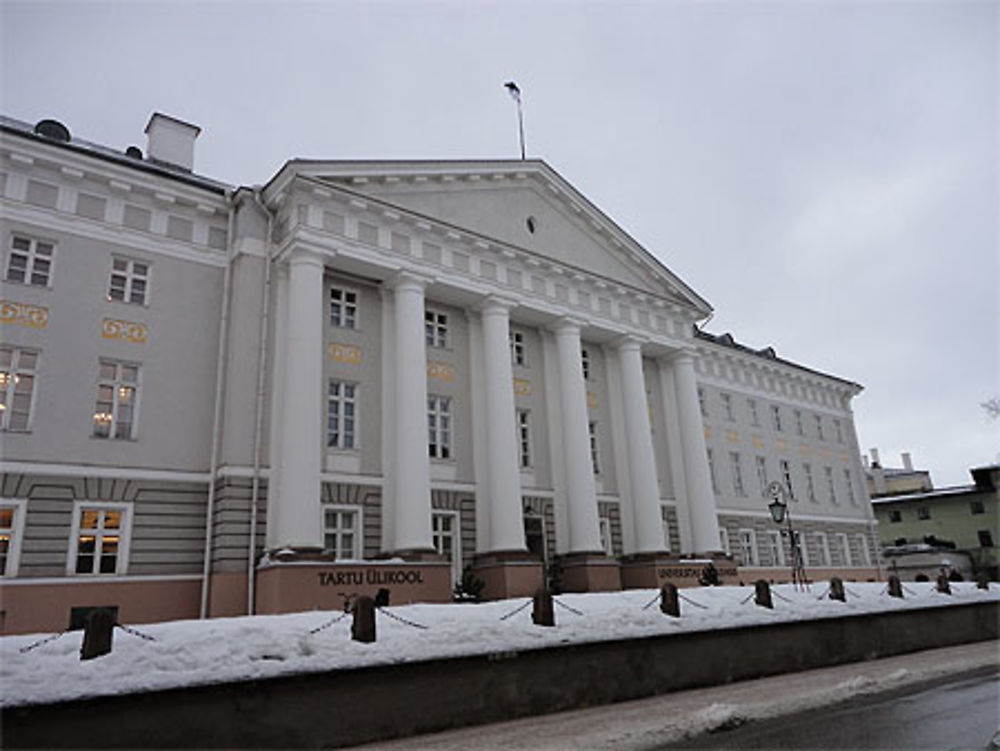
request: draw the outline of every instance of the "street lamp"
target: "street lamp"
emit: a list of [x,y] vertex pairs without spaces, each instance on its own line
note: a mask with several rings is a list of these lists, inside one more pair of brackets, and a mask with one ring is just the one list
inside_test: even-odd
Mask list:
[[785,485],[777,481],[773,481],[768,485],[767,494],[773,501],[767,505],[772,518],[779,526],[783,522],[787,522],[790,552],[792,561],[792,582],[798,588],[807,589],[808,585],[800,548],[795,535],[788,506],[784,499],[788,493]]

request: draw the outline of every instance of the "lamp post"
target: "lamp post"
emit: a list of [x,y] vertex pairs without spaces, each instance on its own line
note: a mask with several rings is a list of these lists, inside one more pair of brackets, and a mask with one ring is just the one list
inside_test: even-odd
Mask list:
[[780,525],[783,521],[787,522],[789,542],[792,564],[792,581],[796,588],[807,589],[808,583],[802,559],[801,550],[797,542],[788,506],[784,499],[788,493],[786,487],[781,482],[775,481],[768,484],[767,493],[773,500],[768,506],[769,511],[775,523]]

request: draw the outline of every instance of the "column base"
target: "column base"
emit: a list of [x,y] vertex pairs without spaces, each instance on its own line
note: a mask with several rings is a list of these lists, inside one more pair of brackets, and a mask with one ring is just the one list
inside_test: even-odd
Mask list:
[[603,552],[581,552],[565,554],[556,558],[555,564],[560,572],[559,579],[560,589],[565,592],[584,592],[619,591],[622,587],[619,563],[615,559],[607,557]]
[[621,557],[620,562],[621,583],[623,589],[636,589],[659,588],[665,579],[661,579],[661,573],[676,564],[677,558],[663,551],[662,553],[639,553]]
[[481,595],[482,599],[491,600],[531,596],[543,585],[544,575],[542,563],[532,554],[525,551],[494,551],[489,553],[477,554],[471,566],[471,573],[485,583]]
[[381,588],[389,591],[389,605],[396,605],[417,602],[448,602],[452,600],[450,564],[445,561],[401,562],[397,560],[383,561],[325,561],[300,558],[293,561],[268,561],[259,567],[256,578],[256,613],[271,614],[318,610],[343,610],[346,604],[359,595],[375,596]]

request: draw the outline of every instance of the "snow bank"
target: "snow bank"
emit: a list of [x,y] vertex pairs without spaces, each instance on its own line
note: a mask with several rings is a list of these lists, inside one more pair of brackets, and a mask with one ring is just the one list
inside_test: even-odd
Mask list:
[[[809,592],[797,592],[790,584],[773,587],[774,610],[766,610],[753,604],[753,587],[718,587],[681,590],[681,619],[661,615],[655,589],[557,596],[555,629],[533,626],[530,605],[515,613],[526,599],[474,604],[418,604],[386,608],[377,614],[378,641],[370,645],[350,640],[350,616],[332,612],[168,622],[135,627],[155,642],[116,628],[113,653],[84,663],[78,659],[83,632],[71,632],[38,645],[44,635],[0,637],[0,706],[13,706],[133,692],[488,653],[538,649],[556,645],[666,635],[695,631],[1000,600],[1000,587],[980,591],[971,583],[952,584],[952,596],[937,593],[932,583],[906,583],[906,600],[888,597],[885,583],[847,583],[847,603],[826,599],[827,583],[816,583]],[[725,712],[705,719],[707,724],[726,721]]]

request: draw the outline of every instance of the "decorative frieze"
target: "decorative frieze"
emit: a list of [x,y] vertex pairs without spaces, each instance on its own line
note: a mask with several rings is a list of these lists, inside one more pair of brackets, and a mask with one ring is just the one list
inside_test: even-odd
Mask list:
[[513,378],[513,386],[515,395],[520,396],[532,396],[532,385],[529,380],[518,378]]
[[362,361],[362,348],[358,346],[338,343],[332,343],[328,345],[327,352],[328,359],[342,363],[354,365],[360,365]]
[[33,305],[12,301],[2,300],[0,304],[0,323],[17,325],[29,328],[40,329],[46,329],[48,324],[49,311],[47,307]]
[[101,332],[102,338],[125,341],[137,344],[144,344],[148,342],[148,326],[143,323],[110,318],[103,318],[102,323],[102,328]]
[[442,380],[449,383],[453,381],[455,374],[454,367],[447,363],[432,361],[428,361],[427,366],[427,377],[429,378]]

